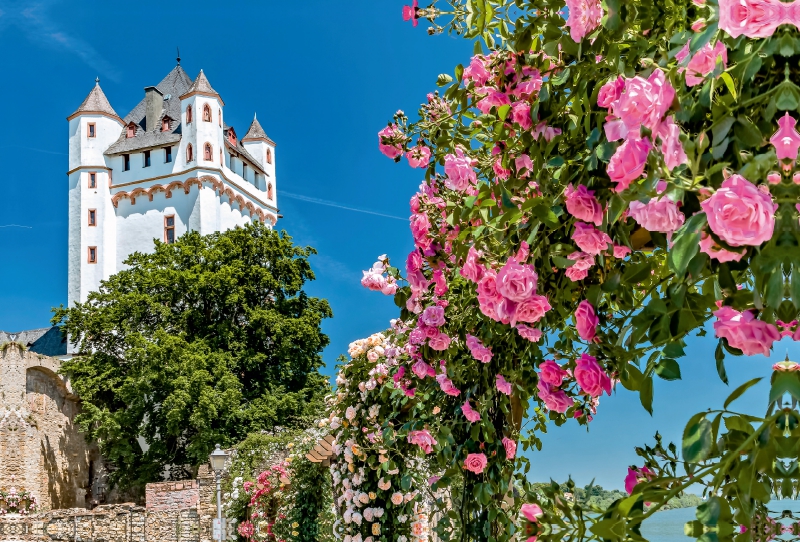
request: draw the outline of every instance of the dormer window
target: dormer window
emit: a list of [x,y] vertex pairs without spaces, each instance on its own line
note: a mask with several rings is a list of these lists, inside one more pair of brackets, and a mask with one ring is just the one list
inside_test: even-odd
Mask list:
[[127,127],[127,131],[126,136],[127,138],[131,138],[135,137],[136,131],[136,127],[134,123],[130,123]]
[[191,105],[189,106],[187,106],[186,113],[186,123],[188,124],[192,122],[192,109]]
[[165,132],[170,130],[170,118],[165,116],[162,120],[162,129],[161,127],[162,132]]
[[233,128],[229,128],[228,133],[228,139],[231,145],[236,146],[237,139],[234,131]]
[[203,108],[203,121],[207,122],[211,122],[212,118],[211,109],[209,105],[205,104]]

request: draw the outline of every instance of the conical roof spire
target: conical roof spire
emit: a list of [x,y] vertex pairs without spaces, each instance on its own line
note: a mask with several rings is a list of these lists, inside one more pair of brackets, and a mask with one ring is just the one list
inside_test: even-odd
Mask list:
[[202,69],[199,74],[185,94],[179,97],[182,99],[195,94],[217,97],[224,106],[224,103],[220,96],[213,88],[210,84]]
[[99,78],[96,78],[94,87],[74,113],[68,117],[68,120],[80,114],[86,113],[101,114],[106,115],[118,120],[122,121],[111,105],[99,84]]
[[267,135],[257,119],[256,115],[254,113],[254,118],[246,134],[242,139],[242,141],[253,140],[263,140],[272,143],[274,146],[274,143]]

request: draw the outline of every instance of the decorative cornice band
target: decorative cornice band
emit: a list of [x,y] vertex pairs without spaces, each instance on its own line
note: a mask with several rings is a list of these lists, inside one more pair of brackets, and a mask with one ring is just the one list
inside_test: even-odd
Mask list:
[[95,166],[79,166],[67,172],[68,176],[77,171],[82,170],[103,170],[110,171],[113,169],[103,165],[99,165]]

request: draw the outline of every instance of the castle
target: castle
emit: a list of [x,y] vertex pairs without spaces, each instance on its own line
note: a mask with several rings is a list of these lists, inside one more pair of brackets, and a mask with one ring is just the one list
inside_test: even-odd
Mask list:
[[[107,278],[123,268],[125,259],[134,251],[151,252],[154,239],[170,244],[188,230],[208,234],[259,220],[272,228],[278,220],[274,144],[255,117],[242,138],[223,119],[224,102],[202,71],[192,81],[179,62],[157,85],[145,87],[143,99],[122,119],[112,107],[98,81],[74,113],[69,116],[68,303],[82,302]],[[35,525],[46,531],[63,523],[69,531],[74,517],[106,526],[108,516],[123,518],[121,525],[130,525],[134,517],[144,525],[171,530],[183,520],[184,539],[207,540],[209,526],[198,522],[207,499],[198,497],[205,482],[167,483],[148,486],[147,509],[107,508],[87,517],[85,509],[107,501],[104,465],[96,447],[86,442],[73,421],[81,406],[66,377],[58,374],[60,362],[75,352],[56,327],[12,333],[0,332],[0,518],[0,540],[45,539],[44,530],[35,535],[29,523],[9,523],[2,519],[15,499],[6,493],[23,490],[36,499],[40,510],[84,508],[66,519],[54,512]],[[117,533],[120,540],[131,540],[136,530]],[[163,510],[162,501],[177,504]]]

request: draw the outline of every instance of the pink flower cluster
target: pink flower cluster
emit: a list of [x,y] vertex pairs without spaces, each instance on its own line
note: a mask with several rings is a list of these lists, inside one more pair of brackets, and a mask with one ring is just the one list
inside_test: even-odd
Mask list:
[[580,357],[576,362],[576,367],[574,371],[574,377],[583,392],[593,397],[600,397],[604,391],[611,396],[611,380],[605,370],[600,366],[595,357],[584,353]]
[[[717,41],[713,48],[709,42],[693,55],[686,66],[685,71],[686,82],[687,86],[695,86],[701,84],[705,81],[705,77],[714,71],[718,60],[720,60],[724,71],[727,63],[727,49],[722,41]],[[682,50],[676,55],[676,59],[682,64],[690,53],[690,46],[688,40]]]
[[717,320],[713,325],[717,337],[726,339],[731,347],[742,350],[744,354],[749,356],[758,354],[769,356],[772,345],[776,340],[780,340],[781,335],[775,326],[766,322],[757,319],[753,311],[740,312],[728,306],[724,306],[713,313]]
[[385,295],[394,295],[397,290],[397,286],[395,278],[391,276],[384,276],[387,270],[389,261],[386,255],[381,255],[369,270],[363,271],[363,276],[361,280],[361,284],[368,289],[381,292]]
[[403,153],[403,144],[404,136],[399,127],[395,124],[390,124],[378,132],[379,142],[379,150],[388,157],[394,159],[399,159]]
[[784,2],[780,0],[719,0],[719,28],[734,38],[744,35],[750,38],[765,38],[771,36],[780,25],[790,24],[800,28],[800,5],[796,2]]
[[639,225],[646,230],[653,232],[659,232],[667,234],[671,234],[678,230],[684,223],[685,217],[680,211],[677,203],[665,196],[660,198],[654,198],[645,204],[639,201],[634,201],[630,203],[629,214]]
[[706,213],[710,230],[723,241],[733,247],[748,246],[758,246],[771,239],[775,224],[775,212],[778,206],[773,201],[768,191],[762,191],[752,183],[740,175],[733,175],[722,183],[721,187],[709,198],[701,203],[702,208]]
[[571,377],[570,372],[564,369],[552,360],[548,360],[539,365],[540,372],[537,386],[539,398],[544,402],[546,407],[550,410],[561,413],[565,412],[574,404],[574,400],[568,396],[561,386],[567,378]]
[[672,169],[685,162],[687,158],[680,142],[680,130],[672,117],[665,117],[675,97],[675,90],[660,69],[655,69],[647,79],[638,76],[628,79],[621,77],[607,83],[602,87],[598,96],[598,105],[609,110],[609,115],[604,126],[605,133],[609,141],[624,140],[610,160],[607,170],[610,179],[616,183],[615,191],[622,192],[634,181],[644,175],[647,158],[653,146],[650,139],[641,135],[641,127],[649,129],[653,137],[661,140],[661,149],[667,168]]
[[407,441],[412,444],[418,445],[424,452],[426,454],[432,453],[433,449],[437,442],[427,429],[421,430],[410,431],[407,437]]
[[566,26],[570,28],[570,36],[575,42],[579,42],[587,35],[596,29],[601,23],[604,11],[600,0],[566,0],[566,6],[569,12]]
[[491,349],[483,345],[483,344],[477,337],[467,334],[466,339],[466,345],[473,357],[474,358],[482,363],[489,363],[493,356]]

